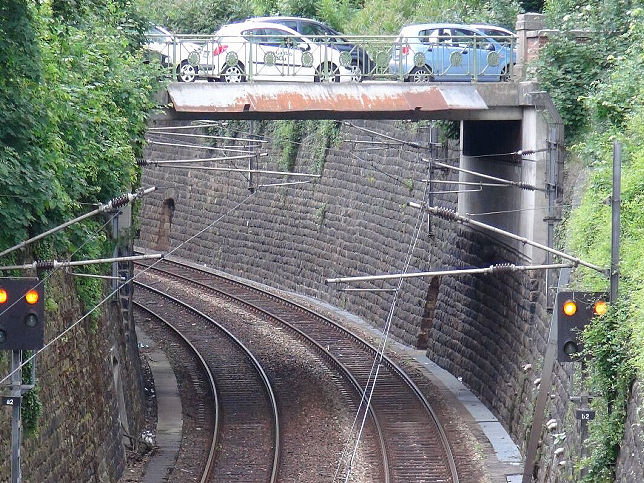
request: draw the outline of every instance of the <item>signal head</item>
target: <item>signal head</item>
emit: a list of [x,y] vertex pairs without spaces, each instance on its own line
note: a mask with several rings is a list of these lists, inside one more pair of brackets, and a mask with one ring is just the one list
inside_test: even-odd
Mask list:
[[564,302],[562,309],[565,315],[569,316],[573,316],[577,311],[577,305],[575,301],[570,299]]
[[607,313],[608,309],[608,304],[606,301],[602,300],[597,300],[599,301],[596,301],[593,307],[593,311],[594,315],[599,316],[605,315]]
[[0,288],[0,304],[2,304],[6,303],[8,299],[8,295],[6,290]]
[[28,304],[33,305],[37,303],[40,297],[38,292],[36,290],[32,289],[27,292],[25,296],[25,299]]

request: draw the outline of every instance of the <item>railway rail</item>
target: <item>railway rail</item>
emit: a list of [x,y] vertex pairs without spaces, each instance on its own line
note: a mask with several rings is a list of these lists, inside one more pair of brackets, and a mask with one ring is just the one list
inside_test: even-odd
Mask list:
[[[459,482],[456,466],[445,432],[427,400],[410,378],[390,358],[384,357],[379,367],[379,378],[371,399],[370,414],[364,437],[369,443],[365,459],[374,458],[378,452],[381,470],[370,477],[379,481],[443,481]],[[154,275],[164,291],[171,292],[178,283],[188,286],[200,293],[196,298],[209,295],[226,299],[262,317],[271,319],[315,348],[322,358],[344,371],[342,377],[350,381],[359,401],[370,374],[378,350],[331,320],[289,300],[229,278],[166,259],[150,268],[148,263],[136,263],[140,270],[145,269],[147,274]]]
[[[202,471],[201,482],[229,480],[233,474],[235,479],[246,481],[276,481],[279,464],[279,419],[275,395],[265,371],[249,349],[222,325],[193,307],[150,286],[137,282],[137,307],[157,318],[179,335],[204,364],[214,387],[213,409],[216,413],[215,425],[208,455]],[[218,351],[213,351],[212,346],[215,341]]]

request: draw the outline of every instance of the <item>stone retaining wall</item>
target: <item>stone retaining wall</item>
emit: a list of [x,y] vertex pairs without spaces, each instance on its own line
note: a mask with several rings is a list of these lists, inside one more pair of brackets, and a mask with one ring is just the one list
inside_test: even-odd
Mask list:
[[[144,169],[143,186],[156,185],[160,190],[144,199],[141,211],[140,243],[148,248],[166,250],[179,247],[174,254],[236,275],[319,298],[362,316],[377,327],[385,327],[393,298],[392,292],[342,292],[337,285],[324,285],[327,278],[400,272],[405,269],[410,245],[418,232],[407,272],[488,266],[497,263],[525,263],[519,253],[482,233],[435,217],[419,219],[419,212],[406,203],[423,199],[427,176],[429,151],[397,146],[363,152],[365,146],[351,141],[382,141],[363,130],[344,124],[339,137],[345,141],[329,150],[320,180],[310,184],[261,189],[251,196],[240,173],[217,173],[149,166]],[[409,344],[427,348],[431,358],[464,381],[492,408],[519,442],[523,441],[533,394],[522,365],[540,358],[545,346],[543,281],[538,275],[514,274],[408,279],[402,283],[392,321],[391,334]],[[357,122],[356,125],[427,146],[429,139],[428,129],[416,124],[396,122]],[[148,160],[183,159],[205,156],[203,150],[151,145],[146,156]],[[312,138],[304,139],[297,157],[296,172],[313,171]],[[456,210],[457,194],[435,194],[435,204]],[[273,147],[271,156],[260,163],[267,169],[278,169],[278,154]],[[458,151],[453,149],[435,154],[458,165]],[[395,288],[396,282],[374,282],[360,285],[371,288]],[[459,179],[453,171],[436,170],[434,176],[439,179]],[[435,191],[455,190],[455,185],[436,185]],[[181,246],[189,237],[206,228],[202,235]],[[279,181],[261,176],[259,183]]]
[[[117,304],[108,302],[97,322],[85,320],[37,358],[37,373],[42,412],[39,435],[34,438],[24,438],[21,457],[23,481],[38,482],[57,482],[70,481],[99,482],[117,481],[124,471],[126,457],[121,435],[123,430],[134,436],[139,435],[143,424],[141,373],[135,336],[122,321]],[[59,272],[47,284],[47,298],[56,303],[48,303],[46,337],[48,341],[83,315],[78,302],[73,280]],[[0,414],[0,481],[10,481],[10,447],[11,435],[10,412],[2,410]],[[121,403],[115,381],[119,379],[122,390]],[[2,373],[7,373],[5,360]]]

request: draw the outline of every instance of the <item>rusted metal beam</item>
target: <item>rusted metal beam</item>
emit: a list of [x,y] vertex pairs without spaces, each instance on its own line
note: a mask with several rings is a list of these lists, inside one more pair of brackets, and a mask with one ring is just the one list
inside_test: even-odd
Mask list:
[[423,119],[460,118],[464,112],[485,111],[489,108],[475,85],[465,84],[420,85],[389,82],[339,83],[310,84],[287,82],[246,83],[236,84],[209,83],[172,83],[168,88],[169,99],[171,103],[167,112],[169,117],[177,119],[344,119],[367,118],[396,119]]

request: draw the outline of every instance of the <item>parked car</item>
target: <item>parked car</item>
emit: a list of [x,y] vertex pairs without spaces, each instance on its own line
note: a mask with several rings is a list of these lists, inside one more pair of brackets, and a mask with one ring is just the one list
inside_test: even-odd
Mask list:
[[199,67],[200,75],[210,80],[218,80],[226,82],[243,82],[247,80],[293,80],[298,81],[331,82],[350,81],[354,75],[349,63],[344,62],[339,51],[305,37],[285,26],[273,23],[247,21],[225,25],[218,30],[213,41],[209,41],[202,49]]
[[510,30],[503,27],[493,25],[485,24],[470,24],[469,27],[476,29],[484,33],[485,35],[493,37],[500,37],[505,36],[513,38],[516,37],[516,34]]
[[363,48],[354,44],[349,40],[343,38],[341,33],[318,21],[311,19],[298,17],[280,16],[273,16],[269,17],[254,17],[247,20],[253,22],[266,22],[279,24],[288,27],[306,37],[316,42],[326,44],[342,53],[347,52],[350,56],[350,69],[354,71],[353,81],[359,82],[373,73],[375,64]]
[[510,79],[512,66],[516,61],[516,53],[509,47],[484,34],[479,30],[466,25],[454,24],[413,24],[402,28],[395,42],[389,65],[390,73],[402,77],[407,81],[417,82],[440,81],[506,81]]
[[152,26],[147,32],[147,41],[146,48],[161,55],[161,62],[164,67],[171,67],[179,82],[194,82],[198,74],[199,53],[202,47],[192,42],[182,40],[163,27],[159,26]]
[[483,24],[472,24],[468,26],[478,30],[482,32],[486,35],[492,38],[498,42],[505,45],[511,45],[514,50],[516,47],[516,34],[510,30],[503,27],[493,25]]

